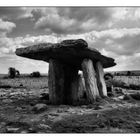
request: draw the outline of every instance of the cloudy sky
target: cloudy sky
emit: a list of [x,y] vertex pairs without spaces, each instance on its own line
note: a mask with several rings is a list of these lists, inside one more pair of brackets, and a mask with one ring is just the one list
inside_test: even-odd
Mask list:
[[107,70],[140,70],[140,7],[0,7],[0,73],[7,73],[9,67],[14,67],[22,73],[29,73],[33,71],[39,71],[42,73],[46,73],[48,69],[48,64],[42,61],[33,60],[20,57],[16,56],[14,52],[16,48],[25,47],[35,44],[45,42],[59,42],[64,39],[70,39],[83,38],[88,42],[89,46],[95,48],[105,55],[114,58],[117,64],[116,66]]

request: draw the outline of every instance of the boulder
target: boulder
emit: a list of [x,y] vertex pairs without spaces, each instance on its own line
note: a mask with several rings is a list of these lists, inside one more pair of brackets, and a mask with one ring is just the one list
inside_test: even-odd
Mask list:
[[36,104],[32,109],[32,111],[36,112],[34,113],[39,113],[46,110],[47,109],[47,105],[42,103],[38,103],[40,104]]
[[100,61],[103,65],[104,68],[110,67],[116,65],[114,61],[114,59],[101,55],[101,53],[95,49],[88,46],[87,42],[82,39],[79,39],[75,40],[65,40],[59,43],[44,43],[31,46],[24,48],[18,48],[15,53],[16,53],[16,55],[33,59],[47,61],[48,63],[50,59],[56,59],[64,63],[73,65],[81,69],[81,65],[82,61],[84,58],[88,58],[94,61]]

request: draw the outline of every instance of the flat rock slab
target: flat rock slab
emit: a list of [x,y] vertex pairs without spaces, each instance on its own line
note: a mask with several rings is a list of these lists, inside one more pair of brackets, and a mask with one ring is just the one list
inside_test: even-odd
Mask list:
[[94,61],[100,61],[103,65],[104,68],[107,68],[116,65],[116,64],[114,61],[114,59],[107,57],[101,54],[100,52],[93,48],[89,48],[87,42],[82,39],[79,39],[75,40],[65,40],[59,43],[44,43],[31,46],[24,48],[20,48],[16,49],[16,55],[28,58],[39,60],[41,60],[49,62],[50,59],[55,59],[59,60],[64,63],[69,64],[76,66],[80,69],[81,69],[81,63],[84,58],[88,58]]

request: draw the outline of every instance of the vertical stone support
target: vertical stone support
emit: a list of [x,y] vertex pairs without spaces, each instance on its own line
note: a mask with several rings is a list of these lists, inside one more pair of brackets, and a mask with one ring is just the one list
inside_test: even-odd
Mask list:
[[79,98],[78,93],[78,70],[77,68],[73,66],[65,65],[64,68],[64,78],[65,76],[64,80],[65,78],[64,87],[64,97],[65,95],[64,103],[67,104],[76,104],[74,103],[78,102]]
[[50,59],[49,62],[49,67],[48,84],[49,90],[50,102],[53,104],[73,104],[79,100],[78,93],[78,69],[74,68],[76,67],[71,66],[61,63],[60,62],[56,60]]
[[88,101],[91,103],[93,103],[97,98],[101,98],[100,97],[97,84],[96,76],[96,72],[95,72],[92,60],[88,59],[84,59],[82,63],[82,65],[83,75],[85,80],[85,84],[87,96]]
[[96,67],[95,70],[96,68],[97,77],[98,85],[99,93],[101,97],[106,97],[107,95],[107,90],[104,78],[104,72],[103,67],[101,63],[101,62],[98,61],[95,66]]
[[60,62],[56,60],[50,59],[49,61],[49,65],[48,80],[49,96],[50,102],[53,104],[63,104],[64,100],[64,71],[63,66]]

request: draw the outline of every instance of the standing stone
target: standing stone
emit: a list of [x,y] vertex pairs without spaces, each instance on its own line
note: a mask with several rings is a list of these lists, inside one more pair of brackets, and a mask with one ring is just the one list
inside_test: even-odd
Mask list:
[[92,60],[88,59],[84,59],[82,63],[82,65],[83,75],[85,80],[85,84],[87,96],[88,101],[91,103],[92,103],[98,98],[100,98],[98,89],[97,85],[96,74],[94,69]]
[[64,68],[64,80],[65,78],[64,87],[64,103],[67,104],[76,104],[74,103],[78,102],[78,97],[79,99],[78,94],[78,70],[77,68],[73,66],[65,65]]
[[59,61],[50,59],[49,64],[48,80],[49,94],[49,98],[51,103],[54,104],[62,104],[64,99],[64,93],[63,95],[64,91],[64,71],[63,66]]
[[79,97],[78,96],[78,69],[76,67],[61,63],[58,61],[50,59],[49,66],[49,79],[48,83],[49,89],[49,94],[50,102],[53,104],[73,104],[77,102],[78,102]]
[[99,93],[101,97],[106,97],[107,95],[107,90],[104,78],[104,74],[103,67],[101,63],[102,62],[97,61],[99,62],[97,62],[95,68],[96,66],[97,79],[98,83],[97,81],[98,85]]

